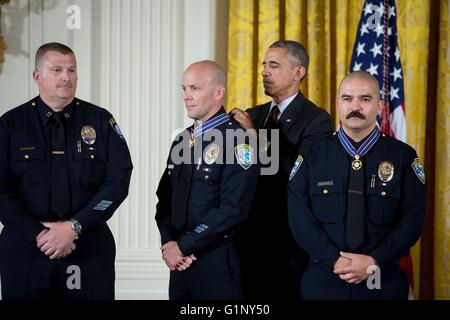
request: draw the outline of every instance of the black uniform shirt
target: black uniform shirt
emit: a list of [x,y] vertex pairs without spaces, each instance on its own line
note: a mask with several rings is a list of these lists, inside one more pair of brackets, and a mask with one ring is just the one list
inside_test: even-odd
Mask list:
[[[372,256],[379,264],[395,262],[410,249],[418,239],[422,230],[426,205],[425,178],[421,164],[414,149],[402,142],[382,134],[373,147],[362,159],[365,181],[365,241],[354,253],[360,253]],[[308,251],[314,260],[332,267],[340,255],[339,251],[352,252],[345,240],[346,224],[346,208],[349,172],[353,158],[349,155],[340,142],[336,133],[321,142],[299,158],[290,176],[288,209],[290,227],[298,245]],[[379,173],[380,165],[387,160],[393,167],[393,176],[387,181],[382,181],[383,175]]]
[[[247,218],[259,171],[256,163],[242,159],[242,166],[236,159],[237,155],[253,157],[256,148],[250,152],[246,143],[236,143],[236,139],[227,142],[227,132],[233,134],[237,130],[244,134],[243,129],[231,118],[214,128],[221,136],[208,139],[208,133],[198,136],[193,147],[189,148],[187,144],[189,139],[184,139],[193,128],[187,128],[182,134],[177,137],[172,145],[166,169],[161,179],[157,192],[158,200],[156,218],[161,235],[162,244],[172,240],[178,241],[178,246],[185,256],[207,248],[232,233],[233,229]],[[187,153],[185,161],[181,163],[174,162],[174,155]],[[223,108],[210,120],[227,116]],[[185,218],[185,224],[177,226],[176,220],[181,216]],[[225,159],[234,160],[233,164],[227,164]]]
[[[115,120],[107,110],[76,98],[64,109],[66,132],[66,156],[71,194],[71,209],[64,219],[73,218],[80,222],[85,233],[93,226],[106,222],[125,198],[128,192],[132,169],[131,157],[125,140]],[[51,153],[48,121],[52,110],[37,96],[36,98],[4,114],[0,119],[0,220],[5,227],[14,228],[27,240],[32,241],[43,228],[40,221],[54,221],[58,219],[51,211],[50,199],[51,193]],[[89,126],[95,130],[96,136],[92,144],[87,144],[88,139],[81,133],[84,126]]]

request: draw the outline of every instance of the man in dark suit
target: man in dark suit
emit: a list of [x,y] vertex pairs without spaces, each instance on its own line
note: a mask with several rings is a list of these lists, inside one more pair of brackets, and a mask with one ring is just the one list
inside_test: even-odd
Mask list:
[[[269,157],[278,162],[278,169],[275,174],[264,174],[264,165],[262,168],[248,221],[240,228],[238,236],[243,268],[242,278],[245,294],[248,299],[293,300],[300,298],[298,287],[301,271],[305,267],[308,257],[298,253],[298,248],[289,230],[287,214],[287,187],[289,174],[299,152],[318,141],[332,131],[332,122],[329,114],[304,97],[298,89],[307,72],[309,57],[305,48],[297,42],[288,40],[274,42],[266,52],[263,63],[263,83],[266,95],[272,97],[272,101],[244,111],[236,108],[230,112],[246,130],[254,129],[258,131],[260,150],[267,150]],[[270,130],[266,137],[262,129]],[[279,139],[273,134],[278,132]]]

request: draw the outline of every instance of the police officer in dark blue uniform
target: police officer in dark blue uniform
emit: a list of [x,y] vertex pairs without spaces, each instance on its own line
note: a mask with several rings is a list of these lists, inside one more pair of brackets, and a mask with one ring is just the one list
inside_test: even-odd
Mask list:
[[4,227],[0,236],[0,271],[2,295],[3,299],[114,299],[114,273],[115,245],[113,237],[106,223],[128,194],[132,165],[130,154],[122,133],[112,115],[106,110],[75,98],[77,83],[77,67],[74,53],[69,47],[58,43],[48,43],[41,46],[36,52],[36,65],[33,77],[39,88],[39,96],[24,104],[4,114],[0,119],[0,220]]
[[312,257],[302,279],[301,292],[306,299],[408,299],[408,277],[399,266],[399,258],[408,252],[420,236],[425,214],[425,177],[423,167],[414,149],[402,142],[380,133],[376,125],[376,116],[381,113],[384,104],[380,101],[378,82],[374,77],[364,71],[356,71],[346,76],[340,85],[337,104],[342,125],[339,131],[298,157],[290,176],[289,193],[289,221],[292,232],[299,246],[307,250]]
[[161,235],[163,259],[171,271],[170,275],[169,298],[173,300],[208,299],[242,299],[242,292],[240,274],[240,264],[233,240],[233,229],[247,218],[256,183],[258,170],[254,162],[254,147],[245,138],[243,129],[225,113],[222,102],[225,92],[225,71],[214,61],[200,61],[189,66],[184,73],[182,82],[183,96],[188,116],[196,121],[193,126],[182,132],[175,140],[171,148],[167,165],[157,191],[159,201],[157,205],[156,219]]

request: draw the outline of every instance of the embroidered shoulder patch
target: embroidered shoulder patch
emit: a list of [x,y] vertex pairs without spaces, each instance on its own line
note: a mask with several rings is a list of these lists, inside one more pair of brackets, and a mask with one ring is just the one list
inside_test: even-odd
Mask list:
[[117,123],[115,119],[112,117],[109,121],[110,124],[113,130],[120,139],[124,142],[125,142],[125,139],[122,133],[120,128]]
[[243,168],[246,170],[251,167],[253,163],[254,155],[254,148],[248,144],[241,144],[235,147],[235,156],[237,161],[241,166]]
[[411,165],[416,175],[423,184],[425,184],[425,172],[422,164],[419,158],[416,158]]
[[295,175],[301,166],[301,165],[303,161],[303,157],[300,155],[298,155],[297,159],[291,171],[289,178],[290,181]]

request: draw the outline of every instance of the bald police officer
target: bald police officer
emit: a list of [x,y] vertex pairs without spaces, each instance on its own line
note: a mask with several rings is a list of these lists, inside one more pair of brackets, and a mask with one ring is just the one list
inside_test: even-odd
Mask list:
[[417,241],[421,233],[425,212],[425,177],[423,167],[414,149],[402,142],[380,133],[376,125],[376,118],[384,106],[380,100],[378,82],[374,77],[364,71],[357,71],[345,76],[339,87],[337,105],[342,125],[339,131],[298,157],[290,176],[289,191],[289,220],[291,229],[298,245],[310,253],[311,259],[302,279],[301,288],[302,296],[307,299],[408,299],[408,281],[406,275],[399,266],[399,260]]
[[2,294],[4,299],[114,299],[114,275],[115,245],[113,237],[106,223],[127,196],[132,169],[131,157],[125,140],[114,118],[107,110],[75,98],[77,83],[77,65],[75,55],[69,47],[59,43],[46,43],[37,50],[33,77],[39,89],[39,96],[22,105],[7,112],[0,119],[0,220],[4,227],[0,236],[0,270]]
[[186,129],[177,137],[172,145],[166,167],[157,191],[158,200],[156,218],[161,235],[163,259],[171,271],[170,275],[169,298],[173,300],[208,299],[242,299],[240,269],[240,262],[236,252],[233,237],[233,230],[247,218],[256,183],[258,170],[254,162],[254,153],[255,147],[245,142],[245,135],[240,143],[239,132],[244,136],[244,131],[225,111],[222,105],[226,83],[225,72],[216,62],[206,60],[191,64],[184,72],[182,82],[183,96],[188,116],[195,121],[193,126]]

